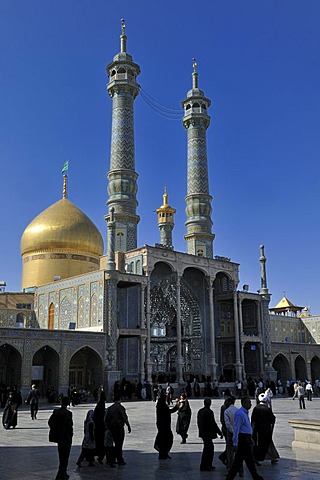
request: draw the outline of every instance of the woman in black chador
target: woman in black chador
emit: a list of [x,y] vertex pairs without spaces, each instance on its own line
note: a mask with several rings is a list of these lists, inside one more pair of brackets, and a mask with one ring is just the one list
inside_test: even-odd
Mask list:
[[95,407],[93,416],[95,441],[96,449],[95,456],[96,454],[99,463],[102,464],[105,453],[104,439],[105,435],[105,424],[104,420],[105,414],[105,402],[106,398],[103,388],[100,388],[100,392],[98,394],[98,401],[96,407]]
[[185,444],[188,436],[188,431],[190,423],[191,417],[191,410],[190,405],[185,394],[181,394],[179,398],[176,403],[176,405],[173,410],[178,412],[178,415],[176,427],[176,433],[182,437],[181,444]]
[[162,392],[157,402],[156,411],[156,424],[158,431],[157,435],[155,440],[154,447],[159,453],[159,459],[166,459],[171,458],[169,455],[173,442],[173,434],[171,428],[171,414],[176,409],[170,409],[166,402],[166,396],[164,392]]
[[21,403],[22,402],[19,403],[16,397],[13,393],[14,392],[10,392],[4,408],[2,421],[4,429],[15,428],[17,424],[17,414],[18,408]]

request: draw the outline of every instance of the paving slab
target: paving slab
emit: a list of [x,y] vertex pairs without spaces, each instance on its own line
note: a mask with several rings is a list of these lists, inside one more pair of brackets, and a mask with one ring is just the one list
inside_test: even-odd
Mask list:
[[[224,441],[219,439],[215,440],[215,448],[214,465],[216,469],[212,472],[200,472],[199,467],[202,448],[202,443],[198,436],[196,421],[197,412],[203,405],[203,399],[190,399],[192,416],[187,443],[180,445],[181,438],[175,434],[173,447],[171,451],[171,460],[158,460],[158,454],[153,447],[156,434],[155,415],[155,403],[148,401],[123,401],[132,427],[132,434],[126,434],[124,449],[125,466],[113,468],[95,463],[95,467],[89,467],[84,461],[81,469],[75,464],[80,452],[83,435],[83,423],[87,410],[94,407],[95,403],[85,403],[71,408],[74,420],[74,436],[68,471],[71,480],[100,480],[104,479],[129,480],[176,480],[188,478],[190,480],[225,479],[226,469],[217,457],[224,449]],[[55,405],[41,403],[37,420],[32,421],[28,405],[23,405],[19,412],[17,428],[8,430],[1,429],[0,440],[0,480],[54,480],[56,475],[58,460],[56,444],[49,443],[47,421]],[[266,461],[257,469],[265,480],[280,480],[297,479],[320,480],[320,460],[318,452],[302,449],[292,449],[291,445],[294,438],[293,428],[288,424],[288,419],[304,419],[311,420],[320,418],[320,398],[316,398],[311,402],[306,402],[306,410],[299,410],[298,401],[290,398],[273,398],[273,410],[277,418],[274,434],[274,442],[281,458],[277,464],[271,465],[271,461]],[[212,408],[219,425],[219,414],[223,399],[212,399]],[[172,414],[172,429],[175,433],[176,414]],[[245,466],[244,479],[251,479],[250,475]],[[240,406],[240,401],[236,400],[236,406]]]

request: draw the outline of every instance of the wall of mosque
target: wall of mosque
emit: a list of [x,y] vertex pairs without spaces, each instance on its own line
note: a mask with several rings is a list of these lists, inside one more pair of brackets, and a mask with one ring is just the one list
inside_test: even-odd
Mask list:
[[36,288],[34,306],[37,318],[40,328],[59,329],[83,329],[88,330],[103,331],[104,299],[104,271],[99,271],[94,273],[55,282],[45,286]]

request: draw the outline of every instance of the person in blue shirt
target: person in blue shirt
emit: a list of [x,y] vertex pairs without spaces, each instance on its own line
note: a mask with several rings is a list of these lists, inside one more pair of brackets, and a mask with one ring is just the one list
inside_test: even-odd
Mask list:
[[240,469],[244,460],[253,479],[254,480],[263,480],[262,476],[258,474],[255,465],[253,453],[252,428],[249,417],[249,411],[251,407],[251,400],[248,396],[241,399],[241,406],[235,413],[234,419],[233,442],[235,453],[234,461],[227,475],[226,480],[233,480],[236,476]]

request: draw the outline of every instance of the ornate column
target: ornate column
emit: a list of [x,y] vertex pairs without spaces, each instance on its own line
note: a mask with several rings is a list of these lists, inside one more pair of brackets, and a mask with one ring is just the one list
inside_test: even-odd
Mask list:
[[239,321],[240,333],[239,337],[240,343],[240,359],[242,363],[243,373],[243,378],[247,377],[246,376],[245,368],[244,353],[244,342],[242,341],[242,337],[244,334],[243,326],[242,307],[242,300],[239,294],[238,297],[238,305]]
[[62,338],[61,341],[59,361],[59,387],[58,393],[60,394],[61,393],[66,396],[68,394],[69,384],[69,369],[68,367],[70,362],[68,346],[68,342],[65,342],[64,338]]
[[21,381],[20,390],[23,399],[27,395],[30,389],[31,385],[32,373],[32,368],[33,356],[35,349],[35,344],[31,341],[24,341],[26,342],[19,341],[19,345],[15,345],[15,347],[19,352],[23,360],[21,363]]
[[208,286],[209,296],[209,303],[210,325],[210,349],[211,353],[210,358],[210,372],[212,380],[216,379],[217,375],[216,376],[217,365],[216,360],[215,337],[215,327],[214,306],[213,297],[214,283],[209,276],[207,280],[209,287]]
[[151,381],[152,367],[150,356],[151,346],[151,338],[150,315],[150,278],[148,275],[148,282],[146,292],[146,307],[145,316],[147,335],[145,346],[145,377],[147,381]]
[[105,321],[104,330],[106,334],[106,343],[105,366],[105,387],[108,395],[110,396],[113,391],[113,387],[116,380],[120,380],[120,372],[117,365],[117,344],[118,340],[117,329],[117,280],[113,277],[114,273],[110,273],[106,275],[105,286],[105,295],[106,299],[105,312]]
[[238,380],[242,380],[243,378],[242,364],[240,358],[240,347],[239,326],[238,310],[237,301],[237,292],[236,289],[233,293],[234,316],[235,338],[235,345],[236,361],[235,366],[236,372],[236,376]]
[[182,369],[183,365],[182,348],[182,344],[181,321],[181,316],[180,293],[180,278],[177,273],[176,280],[176,308],[177,340],[177,355],[176,364],[177,380],[178,384],[183,383],[183,378]]
[[[146,377],[145,369],[146,355],[146,342],[147,336],[143,333],[141,333],[140,340],[140,377],[141,383]],[[145,317],[145,295],[146,285],[141,284],[140,287],[140,326],[141,330],[145,331],[146,322]]]

